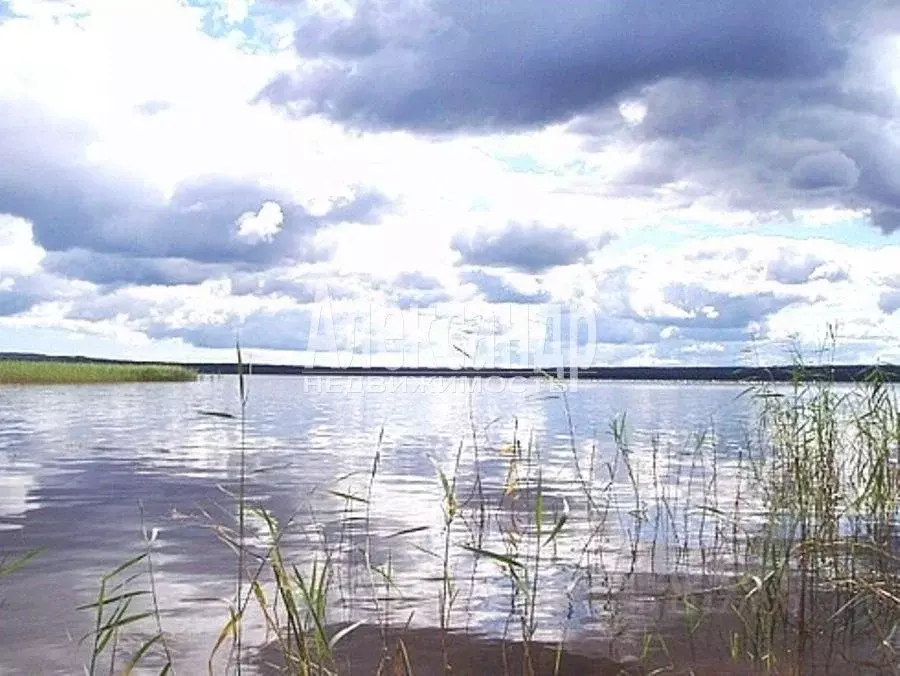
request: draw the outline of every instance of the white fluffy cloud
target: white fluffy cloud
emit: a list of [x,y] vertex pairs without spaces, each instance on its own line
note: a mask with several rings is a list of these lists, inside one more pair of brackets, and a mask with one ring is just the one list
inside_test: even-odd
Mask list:
[[0,216],[0,241],[2,245],[0,249],[0,278],[7,278],[15,276],[25,276],[37,273],[45,254],[43,249],[35,244],[31,224],[21,219],[9,216]]
[[278,202],[266,202],[260,208],[258,212],[246,212],[240,216],[237,222],[237,235],[253,243],[270,240],[279,232],[284,221],[284,214]]

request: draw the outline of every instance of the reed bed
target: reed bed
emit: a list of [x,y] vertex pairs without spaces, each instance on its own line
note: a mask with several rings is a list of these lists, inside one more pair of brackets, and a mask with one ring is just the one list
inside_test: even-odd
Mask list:
[[[740,447],[726,455],[713,428],[677,442],[657,436],[636,451],[626,416],[614,419],[607,430],[612,450],[579,441],[572,425],[565,383],[552,383],[570,426],[566,464],[549,462],[543,439],[514,422],[502,444],[487,439],[474,420],[453,451],[435,460],[434,499],[442,514],[440,533],[425,524],[386,534],[371,527],[390,491],[382,491],[382,435],[373,447],[371,468],[325,488],[325,496],[343,506],[326,516],[310,509],[280,518],[246,498],[249,477],[244,468],[231,496],[238,510],[233,523],[216,525],[221,539],[236,553],[236,591],[208,664],[210,673],[241,673],[249,668],[285,674],[397,674],[480,673],[537,674],[598,673],[758,673],[791,674],[899,673],[900,559],[895,528],[900,491],[900,411],[894,390],[876,376],[852,389],[806,380],[800,367],[792,386],[751,385],[745,393],[757,415]],[[89,673],[119,673],[143,663],[159,673],[175,673],[178,658],[170,652],[153,580],[154,532],[144,534],[143,551],[102,580],[97,601],[83,609],[96,615]],[[460,639],[483,616],[502,618],[503,630],[489,657],[479,636],[461,654]],[[405,580],[394,567],[400,552],[421,561],[414,580]],[[251,614],[265,626],[265,636],[250,646],[243,625]],[[604,647],[586,667],[577,644],[587,636]],[[239,394],[243,419],[249,391],[242,373]],[[482,589],[506,589],[502,597],[483,598]],[[422,598],[423,579],[430,581],[433,598]],[[246,536],[251,520],[262,537]],[[423,625],[433,628],[422,640]]]
[[18,385],[33,384],[83,384],[192,381],[197,379],[197,373],[185,367],[169,365],[157,365],[113,364],[89,362],[81,363],[50,361],[24,361],[0,360],[0,384],[14,384]]

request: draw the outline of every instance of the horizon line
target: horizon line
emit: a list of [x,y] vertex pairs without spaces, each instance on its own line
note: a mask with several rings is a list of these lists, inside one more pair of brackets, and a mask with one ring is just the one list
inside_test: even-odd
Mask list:
[[131,365],[160,364],[190,368],[202,375],[234,375],[242,364],[246,372],[260,375],[411,376],[531,377],[554,376],[567,380],[584,379],[604,380],[682,380],[697,376],[706,376],[698,379],[728,381],[764,378],[775,381],[791,381],[802,371],[817,378],[829,377],[838,382],[854,382],[879,372],[890,382],[900,382],[900,365],[892,363],[868,363],[814,364],[792,363],[750,366],[742,365],[648,365],[606,366],[602,365],[537,367],[449,366],[337,366],[241,362],[202,362],[101,358],[78,355],[57,355],[23,352],[0,352],[0,361],[58,361]]

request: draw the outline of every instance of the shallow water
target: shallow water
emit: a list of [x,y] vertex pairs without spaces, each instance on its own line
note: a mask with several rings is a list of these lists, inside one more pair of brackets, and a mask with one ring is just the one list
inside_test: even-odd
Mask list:
[[[558,388],[540,380],[251,377],[244,435],[248,500],[295,524],[283,542],[301,569],[327,546],[339,562],[331,621],[384,617],[425,627],[439,624],[443,534],[442,490],[436,466],[450,475],[460,444],[459,495],[470,495],[469,514],[477,514],[479,502],[501,518],[481,530],[479,547],[503,552],[502,519],[535,510],[526,485],[508,496],[509,444],[518,437],[524,455],[540,456],[545,512],[559,515],[567,504],[573,515],[547,550],[535,612],[539,636],[609,634],[622,619],[611,614],[612,578],[630,573],[693,574],[712,566],[694,555],[726,549],[724,529],[707,517],[714,508],[740,497],[739,469],[746,460],[753,406],[738,384],[580,382],[562,397]],[[88,647],[76,643],[90,628],[91,614],[75,608],[95,600],[101,575],[142,550],[142,527],[159,530],[152,554],[164,625],[182,673],[201,673],[227,616],[227,600],[235,586],[235,557],[211,526],[233,523],[234,501],[226,492],[237,488],[241,454],[240,420],[200,414],[200,410],[240,413],[237,378],[208,376],[195,383],[121,384],[105,386],[0,387],[0,551],[5,557],[36,547],[46,548],[38,560],[0,583],[0,673],[76,674],[88,660]],[[508,617],[510,579],[501,566],[482,558],[475,569],[457,546],[452,562],[459,593],[451,622],[490,634],[502,634]],[[616,448],[609,422],[626,412],[630,471]],[[588,517],[586,486],[596,487],[608,507],[602,529]],[[389,567],[394,586],[374,582],[362,565],[367,550],[374,566]],[[266,544],[262,522],[248,519],[251,543]],[[473,542],[474,535],[457,522],[453,543]],[[379,459],[375,481],[368,483],[376,452]],[[753,501],[746,495],[746,518],[752,519]],[[584,560],[587,541],[593,560]]]

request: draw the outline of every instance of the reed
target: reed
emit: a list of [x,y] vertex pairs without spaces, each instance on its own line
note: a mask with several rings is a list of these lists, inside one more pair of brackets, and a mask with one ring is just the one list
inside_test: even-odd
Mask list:
[[7,557],[0,555],[0,578],[4,578],[12,575],[18,571],[26,567],[32,561],[40,556],[42,550],[36,549],[16,556]]
[[180,366],[91,363],[76,363],[52,361],[14,361],[0,360],[0,385],[25,385],[129,383],[140,382],[176,382],[197,380],[196,371]]

